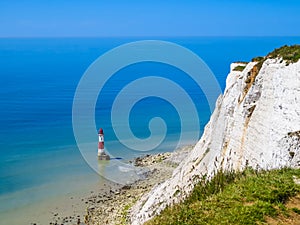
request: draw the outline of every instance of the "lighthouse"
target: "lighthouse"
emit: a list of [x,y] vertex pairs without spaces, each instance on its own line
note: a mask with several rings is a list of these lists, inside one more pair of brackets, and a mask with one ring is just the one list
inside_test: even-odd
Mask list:
[[98,160],[110,160],[110,156],[105,153],[104,146],[104,133],[102,128],[100,128],[98,134],[99,138],[98,145]]

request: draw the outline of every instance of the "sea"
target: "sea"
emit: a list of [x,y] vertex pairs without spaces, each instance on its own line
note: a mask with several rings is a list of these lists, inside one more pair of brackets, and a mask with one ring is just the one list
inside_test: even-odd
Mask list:
[[[213,110],[214,104],[211,104],[225,88],[226,78],[232,62],[241,61],[247,62],[257,56],[263,56],[280,46],[300,43],[300,37],[126,37],[96,38],[0,38],[0,186],[0,219],[17,210],[21,212],[30,205],[47,202],[52,198],[56,198],[80,190],[84,190],[96,182],[104,183],[108,180],[125,182],[128,163],[134,158],[142,155],[175,150],[182,145],[193,144],[200,138]],[[185,71],[172,65],[158,61],[142,61],[129,64],[115,71],[102,86],[96,86],[96,98],[93,108],[93,116],[94,126],[89,130],[83,125],[82,133],[90,136],[79,140],[74,131],[74,124],[78,118],[74,113],[74,106],[79,85],[87,75],[90,68],[97,63],[97,59],[117,48],[133,42],[140,42],[146,40],[161,41],[178,45],[199,57],[211,72],[220,89],[208,89],[211,83],[199,84]],[[106,151],[112,156],[112,163],[100,165],[102,171],[98,172],[96,167],[98,132],[101,126],[104,130]],[[160,78],[158,85],[144,80],[145,87],[137,88],[129,85],[148,76],[152,82]],[[115,101],[126,88],[133,88],[133,91],[127,93],[114,105]],[[112,107],[120,114],[120,118],[112,120]],[[191,101],[196,113],[192,113],[187,103],[186,96]],[[148,95],[139,96],[142,89],[152,90]],[[115,61],[110,59],[110,66],[118,63],[118,56]],[[167,80],[173,84],[169,86],[161,83]],[[91,106],[81,105],[81,109],[87,109]],[[163,98],[165,93],[170,93],[169,98]],[[83,115],[80,122],[84,124],[86,122]],[[181,57],[183,63],[190,58]],[[6,219],[5,225],[13,224]],[[144,54],[145,49],[141,49],[140,54]],[[135,143],[139,145],[135,148],[131,148]],[[187,94],[182,98],[181,91]],[[135,138],[126,134],[131,132]],[[173,96],[174,102],[168,102]],[[91,87],[90,92],[94,91],[95,87]],[[98,76],[102,77],[100,69]],[[170,52],[170,57],[175,53]],[[127,140],[121,139],[128,136]],[[158,143],[152,145],[152,141]],[[106,175],[103,171],[108,171]]]

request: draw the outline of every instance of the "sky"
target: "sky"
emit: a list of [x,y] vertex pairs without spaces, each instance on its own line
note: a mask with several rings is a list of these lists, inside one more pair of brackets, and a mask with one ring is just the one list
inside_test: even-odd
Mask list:
[[127,0],[71,0],[67,1],[61,0],[46,1],[42,0],[29,0],[25,1],[9,0],[0,0],[0,37],[103,37],[136,36],[300,36],[300,0],[288,0],[284,1],[278,0],[233,0],[229,1],[221,0],[199,1],[189,0],[184,1],[158,0],[147,1]]

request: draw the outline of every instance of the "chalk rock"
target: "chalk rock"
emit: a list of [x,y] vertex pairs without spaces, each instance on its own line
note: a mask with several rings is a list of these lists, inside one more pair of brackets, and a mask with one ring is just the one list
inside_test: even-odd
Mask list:
[[255,62],[249,62],[243,71],[236,71],[232,70],[239,64],[233,63],[226,82],[226,88],[223,95],[218,98],[215,109],[208,123],[200,140],[191,152],[174,171],[172,177],[166,181],[154,187],[151,192],[143,196],[130,211],[131,223],[135,225],[141,224],[158,214],[167,206],[182,201],[192,190],[201,177],[205,175],[209,180],[219,169],[230,170],[240,170],[248,166],[259,169],[270,169],[284,167],[299,167],[300,163],[300,61],[288,65],[280,59],[266,59],[259,72]]

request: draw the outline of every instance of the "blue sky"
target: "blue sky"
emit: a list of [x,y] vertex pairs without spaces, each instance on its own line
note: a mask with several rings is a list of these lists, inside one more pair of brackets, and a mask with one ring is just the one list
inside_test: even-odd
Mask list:
[[118,0],[105,1],[101,0],[87,1],[79,0],[61,1],[55,0],[51,1],[37,0],[18,1],[10,0],[0,0],[0,37],[55,37],[78,36],[97,36],[101,37],[114,36],[300,36],[300,1],[296,0],[281,1],[277,0],[231,1],[220,0],[202,1],[172,1],[168,0],[162,1],[155,0],[149,1],[125,1]]

